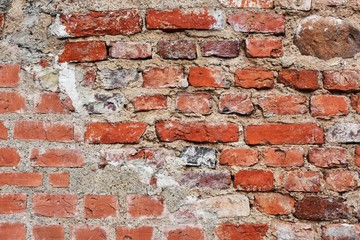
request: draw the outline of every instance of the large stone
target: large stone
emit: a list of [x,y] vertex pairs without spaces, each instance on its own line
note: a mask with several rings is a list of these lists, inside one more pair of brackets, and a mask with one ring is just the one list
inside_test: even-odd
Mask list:
[[331,17],[324,17],[313,15],[303,19],[300,23],[297,30],[294,41],[295,44],[303,55],[309,55],[317,57],[321,59],[327,60],[335,57],[350,58],[360,51],[360,31],[347,22],[343,20]]
[[205,166],[211,168],[215,168],[216,166],[216,153],[215,149],[208,148],[204,147],[198,147],[186,146],[182,151],[180,155],[181,159],[184,161],[187,166],[197,166],[197,167],[201,166]]
[[329,142],[346,143],[359,143],[360,141],[360,124],[352,123],[338,123],[340,124],[336,124],[330,128],[327,132],[327,139]]

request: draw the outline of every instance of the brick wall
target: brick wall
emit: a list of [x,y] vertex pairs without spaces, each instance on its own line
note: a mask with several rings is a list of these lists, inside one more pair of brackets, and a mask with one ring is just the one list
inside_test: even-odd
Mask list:
[[47,239],[179,240],[255,240],[268,239],[295,240],[324,239],[329,240],[360,239],[360,178],[360,60],[360,2],[356,0],[180,0],[176,1],[66,0],[0,1],[0,240]]

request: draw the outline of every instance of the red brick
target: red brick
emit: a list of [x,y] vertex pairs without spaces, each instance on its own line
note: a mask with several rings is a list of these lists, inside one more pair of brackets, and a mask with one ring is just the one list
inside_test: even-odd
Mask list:
[[20,173],[8,173],[10,172],[4,172],[0,173],[0,186],[4,186],[6,185],[10,186],[27,187],[37,187],[42,185],[43,181],[43,177],[42,173],[33,173],[29,172],[25,173],[26,172]]
[[331,91],[359,91],[360,89],[360,70],[344,70],[342,71],[324,71],[324,88]]
[[265,236],[268,230],[268,225],[264,224],[244,224],[236,225],[228,223],[226,223],[215,227],[215,233],[219,240],[260,240],[265,239]]
[[335,198],[323,198],[316,196],[307,196],[300,201],[296,202],[295,207],[295,211],[294,216],[299,219],[302,219],[318,221],[328,220],[347,219],[352,215],[349,213],[350,209],[343,202],[345,200],[339,197]]
[[84,157],[83,153],[78,150],[52,149],[42,150],[36,149],[32,149],[30,158],[33,162],[32,166],[49,167],[82,167],[84,163]]
[[240,48],[239,50],[240,45],[239,41],[235,40],[209,40],[205,41],[201,41],[200,43],[200,47],[202,55],[202,56],[206,57],[215,56],[213,57],[230,58],[234,58],[238,56],[239,54]]
[[161,197],[156,197],[141,195],[132,195],[127,197],[127,207],[126,205],[127,212],[131,217],[136,218],[146,217],[147,218],[154,218],[161,217],[164,211],[164,199]]
[[86,131],[84,136],[85,140],[91,143],[113,144],[114,143],[138,143],[141,137],[145,131],[147,126],[144,122],[130,122],[112,123],[108,123],[94,122],[87,124]]
[[16,148],[0,148],[0,167],[14,167],[18,165],[20,161],[20,156]]
[[304,114],[308,112],[307,100],[307,96],[287,95],[271,94],[273,95],[269,95],[258,97],[259,105],[263,111],[263,115],[267,117],[277,115],[289,115]]
[[292,197],[284,195],[277,193],[266,193],[262,194],[256,194],[255,196],[255,200],[254,204],[258,210],[262,212],[267,214],[274,215],[290,214],[293,212],[294,208],[295,201]]
[[17,87],[19,84],[20,76],[19,78],[20,70],[20,66],[16,64],[0,64],[0,87]]
[[347,160],[347,149],[343,148],[313,148],[309,150],[309,154],[308,158],[309,162],[319,167],[339,167],[348,165]]
[[245,94],[234,94],[226,93],[228,94],[223,94],[220,96],[219,103],[219,111],[222,113],[234,113],[240,115],[249,115],[254,111],[254,107],[251,101],[250,96],[251,95]]
[[1,240],[26,240],[26,228],[25,224],[21,223],[0,223],[0,232]]
[[204,240],[204,234],[202,230],[198,228],[194,227],[187,226],[185,227],[184,227],[168,231],[166,234],[167,238],[167,240]]
[[65,218],[75,217],[77,213],[77,195],[63,194],[34,194],[32,201],[33,212],[38,216],[48,217]]
[[248,57],[257,58],[267,58],[269,57],[274,58],[278,58],[283,56],[282,44],[282,40],[272,39],[247,39],[246,42],[246,54]]
[[349,112],[350,103],[348,98],[344,96],[324,95],[318,95],[316,96],[312,96],[311,99],[311,115],[317,117],[335,116],[338,115],[347,115]]
[[142,22],[138,10],[121,10],[117,11],[101,12],[102,11],[93,12],[75,13],[67,15],[60,15],[61,28],[65,28],[63,31],[67,32],[63,36],[58,36],[61,37],[69,37],[67,36],[76,37],[92,36],[111,35],[130,35],[141,32],[142,28]]
[[291,172],[286,172],[281,175],[278,180],[281,187],[288,191],[301,192],[319,192],[321,189],[321,174],[318,172],[307,171],[303,172],[299,171],[289,171]]
[[110,44],[110,46],[109,53],[110,57],[120,59],[147,59],[152,57],[152,49],[150,44],[148,43],[136,42],[114,42]]
[[64,227],[59,225],[49,225],[43,226],[37,225],[33,227],[33,232],[34,240],[65,240],[65,238]]
[[143,81],[144,79],[143,86],[146,88],[163,88],[172,87],[170,88],[177,87],[187,87],[188,83],[182,68],[176,67],[168,67],[166,68],[149,68],[143,71]]
[[247,144],[252,145],[259,144],[261,145],[268,144],[320,144],[324,143],[324,134],[323,129],[314,124],[309,123],[305,124],[289,124],[275,123],[273,124],[250,125],[245,128],[245,140]]
[[88,240],[92,239],[97,240],[106,240],[108,239],[108,235],[106,231],[103,228],[95,226],[78,226],[74,228],[73,229],[73,234],[74,240]]
[[242,12],[240,13],[236,13],[229,16],[227,20],[228,22],[236,32],[249,32],[268,33],[272,33],[281,34],[285,33],[285,16],[277,14],[268,12],[262,12],[258,13],[252,12]]
[[223,5],[227,7],[246,8],[273,8],[274,6],[274,1],[272,0],[249,0],[245,1],[241,0],[220,0],[220,1]]
[[115,217],[117,216],[117,212],[119,208],[118,200],[116,196],[110,195],[86,195],[84,198],[84,217],[87,218],[98,218]]
[[5,14],[1,13],[0,14],[0,35],[2,32],[4,27],[5,19]]
[[5,126],[3,121],[0,121],[0,139],[6,140],[8,137],[8,130],[6,126]]
[[188,29],[199,30],[218,30],[223,28],[224,22],[224,13],[220,10],[210,10],[206,8],[196,9],[186,9],[176,8],[178,9],[161,10],[157,10],[151,9],[147,11],[146,20],[146,24],[148,29],[175,30],[184,30]]
[[0,197],[0,214],[9,214],[22,213],[26,211],[27,205],[27,199],[26,194],[1,194]]
[[74,138],[73,126],[69,124],[58,123],[54,122],[27,121],[16,121],[14,128],[14,138],[21,140],[44,140],[52,142],[56,141],[59,142],[71,142]]
[[98,70],[94,63],[88,63],[85,65],[81,65],[77,67],[79,67],[79,71],[81,74],[79,81],[83,87],[95,88],[96,86],[97,72]]
[[244,191],[270,191],[274,189],[274,178],[273,173],[269,171],[257,170],[241,170],[235,174],[234,183],[234,187]]
[[179,93],[176,98],[176,110],[177,110],[184,113],[190,113],[201,114],[206,115],[211,113],[212,111],[212,98],[210,94],[206,93]]
[[196,50],[196,42],[192,40],[159,40],[157,44],[157,54],[161,56],[162,58],[167,59],[196,59],[197,55]]
[[123,240],[128,238],[132,240],[153,240],[153,227],[144,226],[135,228],[130,228],[126,226],[119,226],[117,227],[116,228],[116,239],[119,240]]
[[55,188],[68,188],[70,184],[70,174],[67,172],[62,172],[60,173],[50,173],[49,177],[50,185]]
[[326,225],[325,229],[323,229],[323,234],[322,239],[325,240],[344,240],[359,239],[360,237],[360,225],[358,224],[328,224],[330,225]]
[[0,92],[0,114],[8,113],[12,113],[21,112],[26,109],[24,97],[18,93],[14,92]]
[[229,82],[225,77],[221,70],[212,68],[204,67],[191,67],[189,73],[189,83],[191,86],[198,87],[209,87],[222,88],[226,88],[230,87],[230,83]]
[[353,95],[350,97],[351,101],[351,105],[354,110],[359,114],[360,114],[360,94],[356,94],[354,95]]
[[354,171],[340,170],[335,171],[327,172],[325,180],[328,187],[330,189],[334,191],[340,192],[344,192],[352,190],[357,187],[357,183],[359,179],[358,173]]
[[200,187],[201,188],[222,189],[228,189],[231,183],[231,176],[229,171],[225,170],[220,170],[218,171],[210,171],[200,172],[196,171],[188,172],[184,174],[180,177],[179,183],[180,185],[184,185],[190,188]]
[[236,148],[234,149],[224,149],[221,153],[220,160],[220,164],[225,164],[231,166],[251,166],[257,164],[259,155],[257,150],[241,148]]
[[59,59],[59,62],[88,62],[104,60],[107,58],[107,51],[106,47],[105,42],[95,41],[80,41],[78,42],[66,42],[64,51],[61,55]]
[[67,108],[65,103],[61,100],[59,94],[57,93],[43,93],[36,102],[35,104],[35,108],[34,112],[37,113],[47,113],[64,114],[69,113],[69,109]]
[[279,72],[278,81],[279,82],[296,89],[300,90],[313,91],[319,88],[318,81],[318,71],[312,70],[300,70],[288,69],[286,70],[282,70]]
[[301,148],[286,148],[288,149],[281,148],[283,149],[277,148],[266,148],[263,154],[264,162],[266,166],[275,167],[299,167],[304,165],[304,157],[305,153],[303,149]]
[[134,106],[134,110],[135,112],[146,111],[154,110],[167,109],[167,96],[166,96],[158,94],[156,95],[142,95],[137,97],[132,100],[132,102]]
[[359,167],[360,167],[360,146],[357,146],[355,150],[355,165]]
[[259,69],[254,68],[252,69],[237,69],[235,72],[235,86],[245,88],[266,89],[273,88],[275,80],[274,74],[273,72],[269,70]]
[[155,125],[157,135],[160,141],[167,142],[171,142],[179,140],[194,142],[206,142],[210,143],[223,142],[235,142],[239,140],[239,130],[237,125],[230,123],[225,123],[221,124],[219,123],[197,122],[190,122],[168,121],[158,121]]

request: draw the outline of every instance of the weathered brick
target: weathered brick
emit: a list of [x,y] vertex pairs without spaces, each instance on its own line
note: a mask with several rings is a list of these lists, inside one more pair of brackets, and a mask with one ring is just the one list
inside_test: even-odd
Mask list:
[[222,113],[234,113],[240,115],[250,115],[255,109],[250,98],[250,95],[246,94],[231,94],[227,93],[221,95],[219,101],[219,111]]
[[77,195],[63,194],[34,194],[32,201],[33,212],[38,216],[48,217],[67,218],[74,217],[77,213]]
[[343,148],[311,148],[309,151],[308,159],[310,163],[314,164],[315,166],[322,167],[338,167],[345,166],[348,164],[347,157],[347,149]]
[[0,186],[8,186],[29,187],[38,187],[42,185],[43,183],[43,177],[42,173],[23,172],[11,173],[6,172],[2,172],[1,174],[0,172]]
[[360,124],[352,123],[337,123],[328,129],[326,138],[328,142],[347,143],[356,143],[360,142]]
[[351,217],[350,210],[344,202],[344,199],[339,197],[329,198],[323,198],[316,196],[306,196],[301,201],[297,201],[295,205],[295,210],[294,215],[296,218],[309,220],[320,221],[329,220],[346,219]]
[[246,39],[246,54],[248,57],[255,58],[278,58],[283,56],[282,41],[283,40],[273,39]]
[[26,194],[1,194],[0,197],[0,214],[10,214],[21,213],[26,212],[27,204],[27,199]]
[[149,68],[143,71],[143,86],[146,88],[165,88],[172,87],[170,88],[179,87],[187,87],[188,83],[184,73],[183,69],[178,67],[168,67],[164,68]]
[[355,160],[354,162],[356,166],[360,167],[360,146],[357,146],[355,149]]
[[317,236],[317,234],[315,230],[314,229],[313,225],[306,223],[302,223],[298,222],[295,224],[291,223],[279,222],[277,221],[272,224],[273,233],[277,240],[287,240],[291,239],[302,240],[315,240]]
[[305,153],[303,149],[301,148],[296,148],[292,147],[294,148],[267,148],[265,149],[263,154],[264,162],[266,166],[275,167],[299,167],[304,165],[304,157]]
[[359,91],[360,89],[360,70],[344,70],[342,71],[324,71],[323,76],[324,74],[323,84],[324,82],[324,88],[331,91]]
[[134,106],[134,111],[136,112],[147,111],[156,110],[167,109],[167,96],[166,96],[158,94],[156,95],[142,95],[135,97],[132,101],[132,102]]
[[205,8],[197,9],[179,9],[159,10],[151,9],[147,11],[146,20],[146,25],[148,29],[175,30],[184,30],[188,29],[193,30],[221,30],[224,26],[224,15],[223,11],[219,10],[214,10]]
[[85,140],[91,143],[113,144],[114,143],[137,143],[145,131],[147,126],[144,122],[130,122],[112,123],[108,123],[94,122],[88,124],[84,136]]
[[59,225],[45,225],[43,226],[39,225],[35,225],[32,230],[34,238],[34,240],[49,240],[65,240],[65,236],[64,227]]
[[245,140],[247,144],[252,145],[258,144],[262,145],[267,144],[300,144],[298,145],[307,144],[320,144],[324,143],[324,136],[323,129],[319,127],[315,124],[283,124],[279,123],[279,124],[273,123],[275,124],[250,125],[245,128]]
[[162,58],[167,59],[186,59],[190,60],[195,59],[197,58],[196,47],[196,42],[192,40],[159,40],[157,44],[157,54],[161,56]]
[[324,230],[323,228],[323,232],[322,239],[327,240],[334,240],[359,239],[360,237],[360,225],[358,224],[330,224],[326,226]]
[[70,184],[70,176],[69,172],[62,172],[58,173],[51,173],[49,176],[49,181],[51,186],[55,188],[68,188]]
[[220,160],[220,164],[225,164],[231,166],[251,166],[257,164],[259,155],[257,150],[251,149],[240,148],[236,148],[234,149],[224,149],[221,153]]
[[89,114],[109,114],[118,113],[124,109],[124,105],[128,102],[127,101],[125,97],[122,93],[111,93],[107,92],[105,93],[95,93],[94,98],[94,99],[89,102],[85,105],[87,110]]
[[71,142],[74,137],[73,126],[69,124],[66,124],[54,122],[27,121],[16,121],[14,128],[14,138],[21,140],[44,140],[52,142]]
[[264,224],[244,224],[236,225],[234,224],[226,223],[215,227],[215,233],[218,238],[218,240],[228,240],[243,239],[260,240],[264,239],[265,236],[268,230],[268,225]]
[[85,226],[77,226],[73,228],[73,236],[75,240],[86,240],[93,239],[102,240],[106,240],[108,239],[108,235],[105,229],[102,228],[97,226],[91,226],[87,225]]
[[75,13],[66,15],[62,13],[60,16],[52,26],[50,30],[53,34],[60,38],[69,37],[101,36],[102,35],[130,35],[141,32],[142,28],[142,22],[138,10],[119,10],[117,11],[111,11],[107,12],[101,11],[93,12]]
[[25,102],[25,98],[23,96],[18,93],[14,92],[0,92],[0,114],[11,113],[16,113],[23,112],[26,108]]
[[2,240],[26,240],[26,225],[22,223],[0,223],[0,235]]
[[266,193],[262,194],[256,194],[254,204],[258,210],[264,213],[273,215],[290,214],[293,212],[294,208],[295,201],[292,197],[276,193]]
[[8,129],[5,125],[3,121],[0,121],[0,139],[4,140],[8,138]]
[[274,178],[273,173],[269,171],[259,170],[241,170],[235,174],[234,183],[234,187],[240,189],[238,190],[247,191],[270,191],[274,189]]
[[84,198],[84,217],[87,218],[98,218],[115,217],[117,216],[117,212],[119,208],[118,200],[116,196],[112,195],[86,195]]
[[186,146],[182,151],[180,155],[181,160],[183,160],[187,166],[197,166],[197,167],[201,166],[205,166],[211,168],[215,168],[216,166],[216,160],[217,160],[216,156],[216,152],[215,150],[210,148],[202,147],[194,146],[196,147],[190,146]]
[[137,42],[112,42],[110,45],[109,53],[110,57],[120,59],[147,59],[152,57],[152,48],[150,44],[149,43]]
[[176,97],[176,110],[181,112],[183,113],[187,113],[192,114],[190,113],[198,114],[207,115],[211,113],[212,111],[212,99],[210,94],[206,93],[190,93],[182,92],[184,93],[179,93]]
[[358,173],[355,171],[340,170],[336,171],[332,171],[327,173],[325,179],[327,185],[331,190],[339,192],[344,192],[349,191],[357,187],[357,183],[359,179]]
[[60,99],[60,97],[58,93],[44,93],[40,95],[38,99],[36,99],[34,112],[37,113],[45,113],[64,114],[69,113],[69,109],[66,105],[66,103]]
[[11,87],[17,87],[19,84],[20,78],[19,73],[20,75],[20,66],[16,64],[0,64],[0,87],[6,87],[4,88]]
[[288,95],[271,94],[271,95],[262,96],[258,98],[259,104],[263,111],[264,117],[269,117],[277,115],[289,115],[304,114],[308,112],[307,100],[306,96]]
[[137,69],[127,69],[123,68],[113,69],[105,68],[100,70],[100,74],[102,78],[102,80],[101,84],[104,89],[109,90],[126,88],[134,82],[138,81],[139,75]]
[[127,212],[131,217],[135,218],[139,218],[143,217],[148,218],[156,218],[161,217],[164,211],[164,199],[161,197],[150,196],[142,195],[131,195],[127,197],[127,204],[126,206]]
[[203,229],[201,229],[194,227],[187,226],[181,227],[180,226],[175,229],[170,230],[166,232],[166,234],[167,240],[180,240],[178,239],[187,240],[204,240],[204,234],[202,230]]
[[116,240],[122,240],[128,238],[129,238],[132,240],[153,240],[153,231],[154,233],[153,227],[147,226],[142,226],[134,228],[133,228],[126,226],[117,226],[116,229]]
[[190,188],[198,187],[202,188],[223,189],[229,188],[231,181],[231,176],[229,171],[225,170],[214,170],[212,171],[208,171],[200,172],[196,171],[188,172],[184,173],[179,179],[178,181],[180,185],[184,185]]
[[191,86],[198,87],[205,87],[224,88],[228,88],[230,87],[230,83],[219,69],[206,67],[191,67],[189,73],[189,83]]
[[353,95],[350,97],[351,101],[351,105],[352,109],[354,109],[359,115],[360,113],[360,94],[357,94]]
[[318,81],[318,71],[312,70],[305,70],[285,69],[287,70],[282,70],[279,72],[278,81],[279,82],[296,89],[298,90],[313,91],[319,88]]
[[65,48],[59,59],[59,63],[66,62],[88,62],[105,60],[107,57],[107,51],[106,47],[105,42],[95,41],[81,41],[77,42],[66,42],[65,44]]
[[325,117],[330,116],[345,115],[349,114],[349,112],[350,102],[348,98],[344,96],[324,95],[319,95],[317,96],[313,96],[312,95],[310,104],[311,108],[311,115],[317,117]]
[[274,6],[274,1],[272,0],[231,0],[220,0],[221,5],[222,4],[226,7],[246,8],[273,8]]
[[32,166],[49,167],[68,167],[66,168],[82,167],[84,163],[84,156],[82,152],[78,150],[55,149],[48,149],[44,150],[36,149],[32,149],[30,158],[33,162]]
[[298,10],[309,11],[311,8],[312,0],[300,0],[296,1],[288,0],[277,0],[277,5],[284,9],[294,10]]
[[4,13],[0,13],[0,35],[2,32],[4,27],[5,19],[5,14]]
[[239,41],[235,40],[221,40],[223,41],[217,40],[208,40],[204,41],[200,41],[200,47],[202,55],[202,56],[206,57],[215,56],[213,57],[230,58],[234,58],[238,56],[239,54],[240,49],[240,45]]
[[278,184],[283,188],[288,191],[303,192],[319,192],[321,189],[321,184],[322,180],[321,175],[319,172],[307,171],[291,171],[281,174],[277,180]]
[[233,14],[228,17],[227,21],[232,27],[236,32],[249,32],[268,33],[283,34],[285,31],[284,22],[285,24],[285,16],[273,13],[263,12],[258,13],[252,12],[242,12]]
[[252,69],[237,69],[235,72],[235,86],[245,88],[266,89],[273,88],[275,80],[274,73],[271,71],[262,69],[254,68]]
[[239,133],[238,126],[234,124],[230,123],[222,123],[194,122],[165,121],[160,121],[155,123],[156,132],[158,137],[160,141],[167,142],[171,142],[179,140],[194,142],[206,142],[210,143],[223,142],[235,142],[239,140]]
[[0,148],[0,167],[14,167],[18,165],[21,159],[18,150],[15,148]]

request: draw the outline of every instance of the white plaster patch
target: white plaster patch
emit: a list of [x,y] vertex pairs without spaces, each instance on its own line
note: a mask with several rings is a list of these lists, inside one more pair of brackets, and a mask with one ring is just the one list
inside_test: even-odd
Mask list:
[[59,14],[58,14],[55,19],[54,23],[49,27],[49,32],[53,35],[59,38],[63,38],[70,37],[70,36],[66,31],[66,27],[63,25],[62,24],[60,20]]
[[59,85],[60,89],[68,95],[72,101],[73,106],[74,106],[76,111],[78,112],[82,112],[83,111],[82,107],[83,105],[79,97],[79,95],[77,91],[76,86],[75,68],[67,63],[62,63],[61,65],[60,63]]

